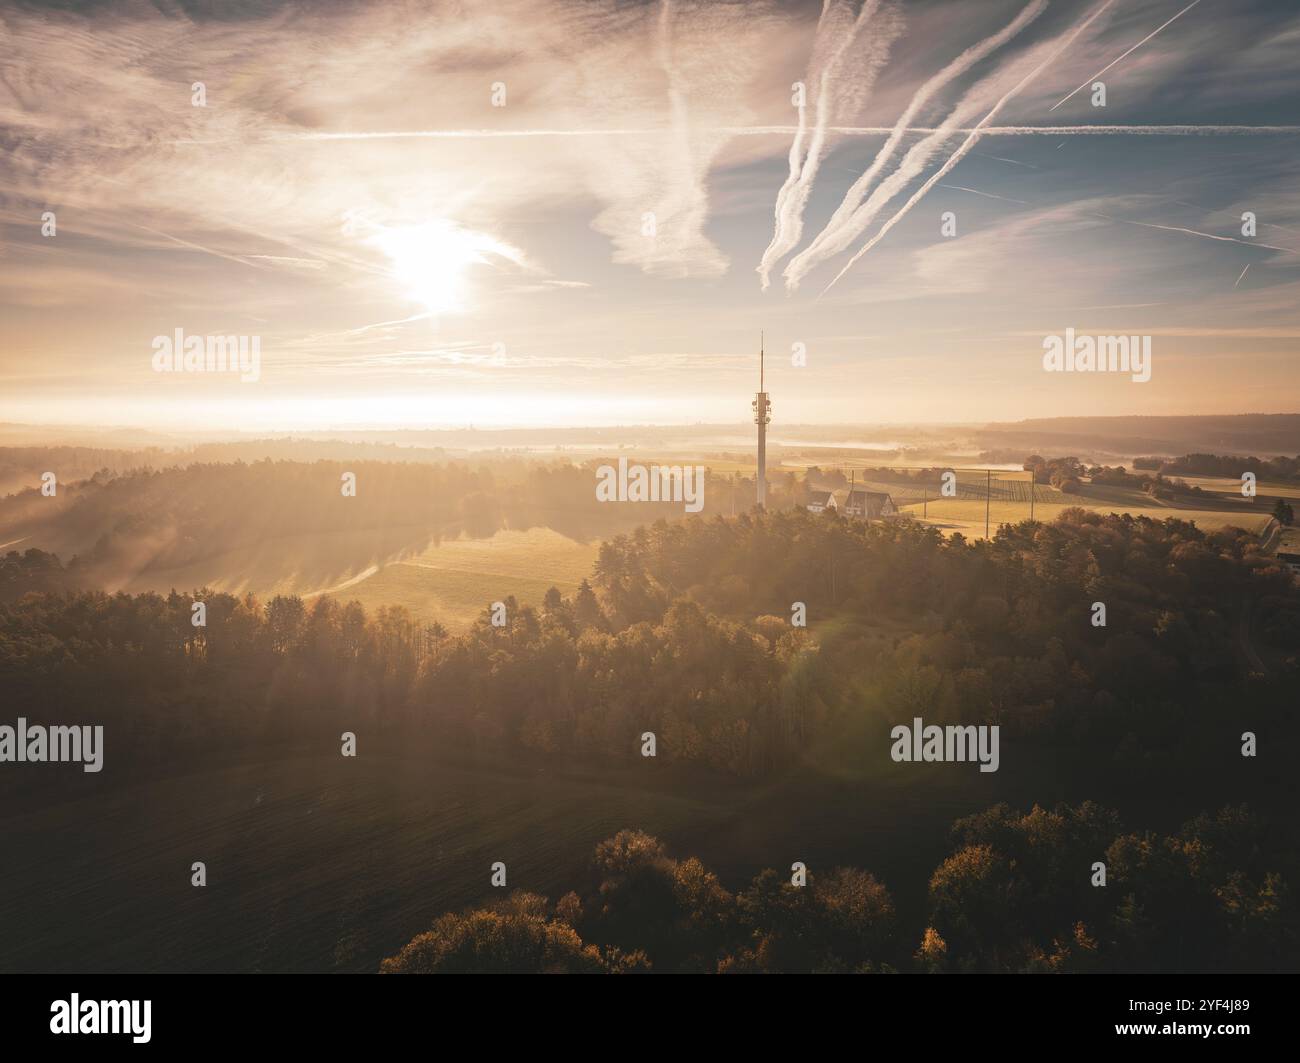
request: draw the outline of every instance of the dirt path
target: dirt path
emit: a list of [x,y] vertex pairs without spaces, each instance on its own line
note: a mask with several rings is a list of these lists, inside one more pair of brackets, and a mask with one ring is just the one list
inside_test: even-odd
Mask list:
[[1271,555],[1275,553],[1280,543],[1282,526],[1276,518],[1271,518],[1262,535],[1261,546],[1264,552]]
[[355,585],[375,574],[379,571],[379,565],[371,565],[367,569],[348,579],[334,586],[305,593],[300,596],[307,599],[334,593]]

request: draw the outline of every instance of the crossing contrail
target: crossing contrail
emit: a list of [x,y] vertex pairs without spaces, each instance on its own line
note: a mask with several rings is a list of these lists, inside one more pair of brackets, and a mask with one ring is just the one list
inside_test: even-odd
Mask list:
[[1155,229],[1192,235],[1223,242],[1231,242],[1251,247],[1273,250],[1293,254],[1300,253],[1295,249],[1290,249],[1253,240],[1247,240],[1215,234],[1178,226],[1171,226],[1119,218],[1096,212],[1091,212],[1095,216],[1109,221]]
[[[1087,215],[1113,223],[1143,227],[1178,233],[1223,242],[1231,242],[1254,248],[1266,249],[1291,254],[1300,254],[1300,250],[1273,245],[1254,240],[1247,240],[1206,232],[1185,227],[1165,225],[1124,218],[1120,218],[1096,211],[1087,211]],[[1038,208],[1039,204],[997,195],[969,187],[945,184],[940,184],[941,187],[964,191],[985,197]],[[1245,269],[1241,273],[1244,278]]]
[[1049,112],[1054,110],[1082,89],[1091,84],[1104,73],[1155,36],[1174,21],[1198,4],[1201,0],[1194,0],[1192,2],[1140,41],[1069,93],[1050,108]]
[[945,134],[937,132],[910,150],[899,166],[872,195],[865,209],[859,207],[872,183],[890,160],[913,119],[937,92],[1016,35],[1043,11],[1046,0],[1033,0],[1014,20],[1000,31],[967,49],[922,85],[909,103],[870,166],[847,191],[841,203],[818,236],[788,264],[784,272],[788,289],[795,289],[807,273],[822,261],[840,252],[865,229],[871,220],[912,177],[921,172],[931,155],[939,149]]
[[[817,94],[814,129],[801,167],[798,163],[796,150],[803,144],[799,134],[791,152],[791,172],[779,192],[775,209],[775,231],[757,269],[764,289],[770,285],[770,273],[780,259],[797,245],[802,235],[803,214],[824,155],[831,114],[851,99],[859,98],[869,91],[898,31],[896,22],[883,28],[872,37],[861,69],[857,71],[848,94],[839,83],[840,68],[863,29],[869,25],[881,5],[881,0],[866,0],[852,24],[833,47],[829,55],[814,71]],[[818,35],[834,31],[834,24],[827,17],[831,12],[840,13],[843,8],[827,2],[817,28]],[[805,126],[804,108],[800,108],[800,128]]]
[[999,99],[937,172],[928,179],[881,228],[877,234],[853,256],[822,293],[828,291],[853,264],[879,242],[935,185],[954,168],[979,139],[983,128],[993,119],[1005,104],[1046,67],[1059,58],[1085,29],[1113,4],[1114,0],[1104,0],[1089,17],[1079,24],[1066,38],[1059,47],[1027,74]]
[[[789,173],[777,196],[774,208],[774,235],[762,258],[765,262],[773,250],[784,239],[785,215],[785,206],[787,199],[801,178],[805,154],[803,145],[806,131],[806,98],[798,106],[798,125],[789,155]],[[826,0],[814,34],[814,42],[820,35],[830,8],[830,0]],[[761,283],[763,288],[768,287],[768,278],[760,263]],[[814,56],[816,47],[814,43]]]

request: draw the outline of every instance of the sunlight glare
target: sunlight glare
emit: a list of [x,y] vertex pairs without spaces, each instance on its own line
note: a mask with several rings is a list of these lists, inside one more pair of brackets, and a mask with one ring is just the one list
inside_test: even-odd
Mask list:
[[470,266],[489,264],[491,255],[524,266],[522,251],[484,233],[464,228],[443,218],[416,225],[382,229],[372,240],[390,258],[392,276],[401,284],[406,294],[421,303],[431,315],[459,312],[469,309],[465,273]]

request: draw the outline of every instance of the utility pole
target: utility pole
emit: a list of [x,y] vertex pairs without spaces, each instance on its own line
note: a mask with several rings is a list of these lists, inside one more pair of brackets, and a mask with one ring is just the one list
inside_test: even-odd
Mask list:
[[1031,465],[1031,495],[1030,499],[1031,505],[1031,510],[1030,517],[1031,523],[1034,519],[1034,501],[1036,482],[1036,469]]
[[989,519],[991,499],[991,469],[986,469],[986,539],[989,539]]

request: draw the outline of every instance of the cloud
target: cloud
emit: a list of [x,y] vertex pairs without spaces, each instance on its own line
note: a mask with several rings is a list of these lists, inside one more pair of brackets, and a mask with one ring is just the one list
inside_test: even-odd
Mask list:
[[[0,129],[10,141],[0,167],[6,213],[28,220],[34,207],[58,209],[63,230],[130,243],[142,225],[191,250],[267,267],[290,258],[338,265],[328,283],[365,289],[386,263],[342,230],[345,216],[358,213],[393,226],[442,219],[499,236],[501,226],[585,202],[614,262],[668,276],[717,276],[727,268],[727,256],[707,238],[709,172],[731,136],[725,129],[752,124],[747,87],[777,34],[766,5],[719,2],[664,3],[652,8],[622,4],[504,0],[475,10],[387,4],[332,8],[288,4],[269,16],[203,22],[132,5],[110,6],[85,15],[25,9],[6,13],[6,49],[0,60]],[[383,134],[358,153],[348,143],[376,129],[438,133],[438,143]],[[498,146],[444,134],[467,125],[509,136]],[[600,136],[606,126],[641,127],[649,132],[631,139]],[[545,133],[555,124],[571,133],[560,147]],[[192,106],[192,84],[203,83],[207,106]],[[493,108],[491,88],[503,82],[506,106]],[[655,217],[655,238],[641,236],[645,215]]]
[[[6,401],[40,402],[80,388],[91,410],[108,393],[139,397],[140,408],[196,399],[207,385],[155,378],[147,367],[148,340],[162,330],[260,331],[266,371],[258,395],[272,418],[280,398],[335,393],[343,404],[379,376],[392,394],[408,372],[454,408],[458,373],[526,395],[541,372],[549,385],[594,379],[613,401],[637,368],[636,387],[671,405],[696,388],[701,358],[732,359],[728,387],[749,388],[748,353],[761,326],[775,349],[806,340],[825,372],[779,384],[829,408],[869,381],[839,371],[821,335],[853,336],[833,347],[846,365],[861,353],[925,351],[916,323],[977,319],[986,335],[1017,327],[1031,308],[1153,303],[1162,322],[1283,328],[1293,321],[1300,256],[1269,248],[1300,248],[1300,174],[1295,165],[1300,15],[1280,3],[1199,5],[1107,71],[1108,108],[1095,110],[1080,93],[1052,113],[1054,103],[1189,3],[1185,0],[1126,0],[1109,8],[989,119],[1000,99],[1097,0],[1058,0],[999,45],[989,44],[1036,5],[1027,0],[982,4],[945,0],[906,4],[908,25],[876,68],[893,0],[883,0],[823,79],[840,34],[816,35],[818,3],[503,0],[477,5],[276,2],[207,18],[204,5],[111,0],[93,5],[8,4],[0,60],[0,346]],[[420,261],[399,272],[373,232],[443,226],[474,235],[463,276],[465,313],[433,319],[417,297]],[[769,264],[798,277],[861,245],[885,218],[891,236],[814,309],[811,297],[764,300],[757,320],[755,266],[772,240]],[[961,210],[960,238],[944,241],[923,208],[907,213],[917,191]],[[858,1],[836,0],[827,15],[844,32],[862,17]],[[802,134],[789,95],[794,80],[811,85]],[[58,238],[40,236],[42,211],[58,214]],[[1258,214],[1258,237],[1242,239],[1240,213]],[[890,416],[932,416],[919,400]],[[723,417],[748,417],[747,402],[718,408]],[[202,81],[208,106],[191,106],[192,84]],[[1279,404],[1298,393],[1273,377]],[[503,83],[506,106],[492,106],[493,84]]]

